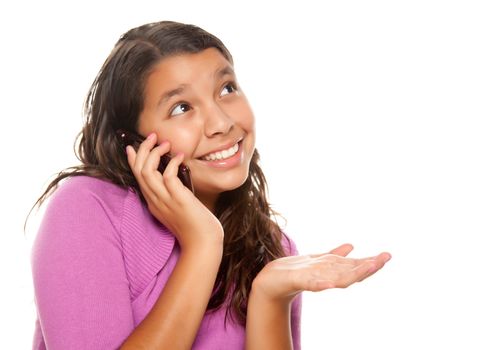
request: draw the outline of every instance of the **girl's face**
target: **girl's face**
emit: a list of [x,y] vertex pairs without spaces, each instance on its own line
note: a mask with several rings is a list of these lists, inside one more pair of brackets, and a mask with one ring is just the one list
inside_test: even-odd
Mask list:
[[144,107],[139,119],[138,133],[145,136],[153,132],[157,133],[158,143],[169,140],[172,154],[184,152],[184,162],[190,169],[193,183],[197,197],[204,201],[214,202],[218,194],[239,187],[247,179],[250,161],[255,147],[254,117],[248,101],[238,85],[231,65],[217,49],[209,48],[198,53],[177,55],[162,59],[148,77],[144,93]]

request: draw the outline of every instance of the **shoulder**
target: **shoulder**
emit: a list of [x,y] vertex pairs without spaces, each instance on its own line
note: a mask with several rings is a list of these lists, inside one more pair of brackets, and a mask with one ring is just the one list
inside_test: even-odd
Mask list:
[[171,232],[154,218],[134,190],[121,187],[108,181],[86,176],[77,176],[65,180],[55,191],[49,201],[38,232],[33,250],[33,256],[56,249],[63,252],[66,246],[77,251],[83,250],[87,257],[97,254],[103,255],[106,250],[115,249],[121,258],[126,269],[130,285],[131,298],[135,298],[146,286],[165,264],[173,250],[175,239]]
[[45,241],[50,242],[48,246],[54,246],[56,242],[63,242],[67,245],[70,240],[76,241],[80,244],[90,245],[97,241],[103,240],[115,242],[121,246],[121,230],[124,223],[126,202],[132,197],[136,197],[135,202],[138,198],[134,192],[116,185],[108,181],[86,176],[74,176],[62,181],[48,200],[45,209],[36,237],[39,242]]
[[88,176],[74,176],[63,181],[53,194],[53,200],[62,201],[71,201],[76,202],[82,198],[96,198],[103,199],[106,201],[112,201],[123,200],[128,194],[129,190],[116,185],[109,181]]
[[63,180],[48,200],[38,234],[45,239],[49,239],[52,242],[58,239],[72,239],[77,237],[81,240],[89,241],[97,237],[112,235],[119,231],[124,211],[124,203],[130,194],[128,190],[115,185],[111,182],[87,176],[76,176]]
[[88,176],[76,176],[67,179],[62,182],[54,192],[49,200],[46,211],[52,214],[69,215],[75,218],[85,215],[94,216],[100,216],[102,215],[111,219],[120,218],[123,216],[123,211],[124,203],[133,191],[123,188],[108,181]]

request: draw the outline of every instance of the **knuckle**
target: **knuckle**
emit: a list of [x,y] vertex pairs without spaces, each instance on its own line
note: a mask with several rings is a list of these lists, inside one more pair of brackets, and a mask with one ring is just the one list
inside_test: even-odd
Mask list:
[[146,179],[150,176],[150,172],[149,169],[145,168],[143,168],[140,172],[141,176],[145,179]]
[[163,180],[166,184],[170,184],[172,180],[172,178],[171,174],[170,174],[166,171],[162,174]]
[[187,211],[192,209],[188,207],[186,199],[182,196],[179,195],[175,195],[176,196],[172,197],[173,199],[173,200],[177,206],[183,210]]
[[139,169],[133,168],[131,169],[133,174],[136,178],[138,181],[141,175],[141,173]]

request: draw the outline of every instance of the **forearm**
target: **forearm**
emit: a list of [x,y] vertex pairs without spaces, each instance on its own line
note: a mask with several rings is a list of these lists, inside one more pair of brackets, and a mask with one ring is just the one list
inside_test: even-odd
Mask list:
[[290,318],[291,302],[283,301],[271,301],[258,291],[252,288],[248,304],[246,327],[246,350],[284,350],[293,349],[291,333]]
[[202,247],[192,250],[183,250],[177,263],[164,289],[150,312],[125,341],[120,349],[190,349],[194,340],[205,312],[212,292],[222,255],[222,247],[217,245],[206,250]]

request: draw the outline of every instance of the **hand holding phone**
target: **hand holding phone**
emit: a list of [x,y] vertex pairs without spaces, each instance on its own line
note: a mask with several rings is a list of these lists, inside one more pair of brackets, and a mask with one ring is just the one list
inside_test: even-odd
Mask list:
[[[127,149],[127,161],[139,186],[140,191],[146,201],[149,212],[161,223],[172,232],[178,241],[182,251],[201,251],[203,246],[212,249],[217,247],[220,260],[224,233],[222,225],[219,220],[207,206],[202,203],[193,190],[189,169],[181,163],[183,157],[179,156],[171,161],[168,155],[160,155],[170,150],[169,143],[157,146],[154,134],[149,140],[135,133],[118,130],[116,133],[121,147],[132,145],[133,149]],[[192,193],[181,189],[181,183],[191,190]],[[163,178],[170,172],[171,176],[167,179]],[[159,172],[164,172],[162,179]],[[169,168],[165,167],[169,161]],[[175,174],[181,182],[176,179]]]
[[[144,141],[143,137],[137,134],[123,130],[118,129],[116,133],[119,140],[124,147],[124,148],[130,145],[134,147],[137,152],[140,143]],[[178,177],[186,187],[190,189],[194,193],[193,185],[191,179],[191,175],[190,170],[185,164],[180,164],[178,170]],[[171,158],[169,154],[164,154],[160,159],[158,170],[162,175]]]

